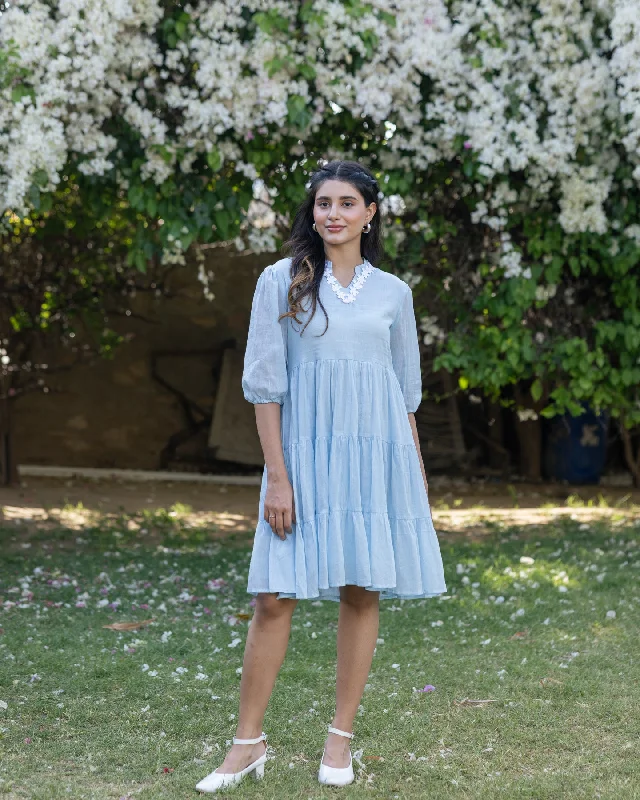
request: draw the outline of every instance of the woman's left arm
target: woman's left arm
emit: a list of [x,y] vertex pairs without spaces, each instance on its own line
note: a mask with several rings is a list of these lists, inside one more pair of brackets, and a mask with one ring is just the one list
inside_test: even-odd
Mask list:
[[426,490],[428,495],[428,483],[426,474],[421,453],[419,440],[414,413],[409,412],[408,415],[408,419],[411,427],[414,440],[419,459]]
[[422,382],[417,324],[413,303],[413,296],[411,288],[407,285],[406,290],[395,319],[390,328],[390,343],[393,368],[397,376],[402,392],[421,468],[426,489],[428,494],[428,482],[421,454],[419,440],[414,415],[420,404],[422,397]]

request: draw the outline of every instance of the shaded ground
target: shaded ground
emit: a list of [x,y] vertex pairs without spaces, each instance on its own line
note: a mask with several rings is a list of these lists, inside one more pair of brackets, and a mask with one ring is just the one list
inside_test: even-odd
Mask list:
[[[115,480],[31,478],[22,481],[21,488],[0,489],[0,523],[8,530],[16,529],[16,538],[10,537],[14,545],[41,538],[49,531],[65,528],[68,534],[105,521],[125,525],[130,533],[145,528],[145,521],[157,523],[158,509],[166,516],[180,519],[183,525],[208,529],[208,538],[217,539],[234,535],[242,538],[253,535],[257,522],[259,476],[255,485],[211,484],[174,482],[152,483]],[[537,526],[565,516],[581,521],[640,519],[640,491],[627,488],[575,487],[550,484],[472,484],[436,477],[430,480],[430,500],[436,529],[450,536],[478,537],[501,525]]]

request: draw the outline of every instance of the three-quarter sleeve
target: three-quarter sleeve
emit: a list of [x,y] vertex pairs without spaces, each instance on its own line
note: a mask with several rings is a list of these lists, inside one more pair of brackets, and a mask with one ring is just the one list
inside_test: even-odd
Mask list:
[[284,282],[280,280],[274,265],[269,265],[259,275],[253,297],[242,379],[242,388],[245,399],[252,403],[283,403],[288,390],[287,355],[287,323],[289,318],[278,321],[279,315],[288,310]]
[[422,398],[422,379],[420,365],[420,355],[416,321],[413,303],[412,289],[408,285],[395,319],[390,328],[390,342],[393,367],[401,388],[407,412],[416,412]]

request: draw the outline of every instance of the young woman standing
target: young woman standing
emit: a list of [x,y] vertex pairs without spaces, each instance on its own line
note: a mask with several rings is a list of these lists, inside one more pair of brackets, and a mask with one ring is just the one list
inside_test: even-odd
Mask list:
[[261,723],[287,648],[292,615],[299,599],[324,598],[339,601],[336,706],[317,775],[321,783],[341,786],[355,779],[349,747],[354,719],[367,681],[378,632],[379,599],[432,597],[446,592],[442,561],[428,503],[428,488],[414,417],[422,396],[419,347],[411,288],[399,278],[376,267],[382,253],[377,181],[366,167],[354,161],[332,161],[313,174],[306,199],[298,209],[286,247],[292,255],[266,267],[259,276],[253,298],[242,380],[244,397],[255,405],[257,428],[265,459],[259,504],[259,516],[249,570],[248,592],[257,596],[255,612],[248,631],[241,678],[239,718],[233,744],[221,766],[195,786],[210,793],[239,782],[247,774],[262,778],[267,748]]

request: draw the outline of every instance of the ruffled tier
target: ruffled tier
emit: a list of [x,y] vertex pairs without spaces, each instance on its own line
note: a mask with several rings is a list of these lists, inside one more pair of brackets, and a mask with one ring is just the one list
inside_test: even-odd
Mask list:
[[[303,438],[283,449],[285,464],[294,492],[297,521],[312,521],[320,514],[341,510],[360,512],[375,512],[395,518],[422,518],[430,515],[429,505],[417,451],[413,440],[408,444],[387,441],[378,437],[336,433],[331,437]],[[266,491],[266,475],[261,492],[261,501]]]
[[282,439],[284,448],[303,439],[347,435],[378,438],[392,443],[413,444],[413,438],[399,381],[391,366],[377,361],[362,361],[344,358],[300,362],[290,368],[289,390],[283,404],[282,415]]
[[248,593],[277,592],[279,597],[339,599],[339,586],[352,583],[380,593],[381,599],[431,597],[447,592],[441,556],[415,445],[387,441],[376,436],[335,435],[331,437],[303,438],[283,449],[287,471],[293,487],[297,521],[282,541],[263,517],[267,478],[265,467],[259,503],[259,517],[249,571]]
[[390,518],[385,514],[339,510],[319,514],[314,520],[297,523],[284,541],[275,535],[266,520],[260,520],[256,534],[248,584],[248,593],[277,592],[279,598],[322,598],[339,600],[339,586],[352,583],[380,593],[380,599],[432,597],[446,592],[440,553],[435,532],[430,518],[414,519]]

